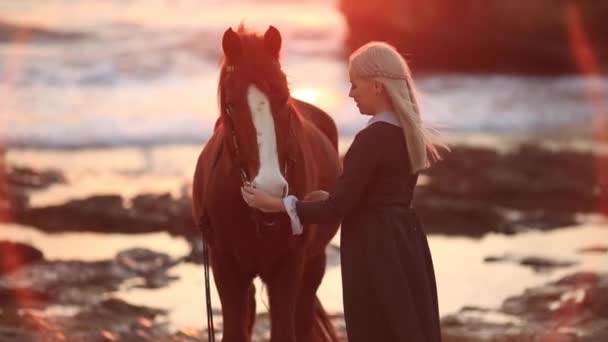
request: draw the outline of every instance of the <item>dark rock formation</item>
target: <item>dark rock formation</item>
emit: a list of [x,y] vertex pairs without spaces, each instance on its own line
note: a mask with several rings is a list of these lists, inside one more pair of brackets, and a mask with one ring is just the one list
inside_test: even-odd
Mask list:
[[188,198],[173,199],[169,194],[148,194],[138,196],[134,199],[132,206],[127,206],[120,195],[98,195],[83,199],[72,200],[64,204],[35,208],[28,208],[15,214],[15,221],[53,232],[64,231],[85,231],[108,232],[139,233],[165,231],[175,235],[190,236],[197,233],[191,217],[191,204]]
[[[5,294],[15,293],[14,305],[27,308],[26,302],[36,306],[53,304],[68,305],[88,305],[99,301],[105,292],[116,291],[127,280],[136,278],[141,280],[130,285],[136,287],[155,288],[166,286],[170,281],[176,279],[167,274],[167,270],[179,261],[171,259],[168,255],[144,249],[137,248],[119,252],[114,259],[90,262],[78,261],[54,261],[42,260],[6,274],[0,276],[0,288]],[[8,306],[7,301],[0,301],[1,305]],[[28,299],[23,302],[20,298]]]
[[[100,341],[204,341],[207,335],[205,330],[184,328],[176,332],[170,330],[167,321],[167,311],[150,307],[133,305],[110,295],[112,291],[124,290],[125,286],[134,287],[159,288],[167,286],[172,279],[166,272],[180,260],[174,260],[167,255],[142,248],[136,248],[119,252],[114,259],[89,262],[75,261],[51,261],[43,260],[7,274],[0,274],[0,341]],[[266,341],[270,330],[270,322],[268,314],[260,314],[256,320],[253,341]],[[341,337],[345,336],[344,321],[341,315],[331,317]],[[214,310],[216,333],[221,334],[222,328],[220,311]],[[46,309],[54,307],[58,314]],[[61,310],[73,311],[67,313]]]
[[[511,234],[530,229],[551,229],[577,224],[575,215],[579,213],[595,213],[608,214],[608,208],[602,205],[608,202],[608,187],[601,185],[602,179],[598,173],[598,165],[608,165],[608,157],[588,152],[554,151],[532,145],[522,145],[509,153],[500,153],[492,149],[472,147],[457,146],[426,173],[431,182],[417,186],[414,203],[426,231],[432,233],[479,236],[491,231]],[[14,221],[52,232],[65,231],[83,231],[137,233],[166,231],[172,234],[187,237],[193,244],[192,260],[200,260],[200,247],[195,241],[201,238],[192,218],[191,199],[185,194],[176,199],[169,194],[141,194],[132,199],[130,206],[120,195],[98,195],[83,199],[72,200],[64,204],[33,208],[27,206],[12,213]]]
[[608,246],[596,245],[595,246],[591,246],[578,249],[577,252],[583,254],[608,254]]
[[561,268],[575,266],[578,262],[573,261],[559,260],[536,256],[521,257],[517,257],[512,255],[504,255],[502,256],[489,256],[484,258],[484,262],[488,263],[509,262],[514,262],[524,266],[532,268],[536,272],[549,272],[557,268]]
[[512,233],[528,229],[548,229],[576,224],[575,213],[599,213],[608,214],[602,204],[608,202],[608,189],[601,184],[601,179],[596,166],[608,162],[608,157],[587,152],[553,151],[533,145],[522,145],[511,153],[503,154],[489,149],[458,146],[444,156],[444,160],[434,165],[427,174],[430,178],[430,184],[417,186],[415,197],[415,205],[427,231],[448,234],[482,235],[489,231]]
[[7,177],[6,181],[9,185],[21,187],[28,189],[44,189],[53,184],[63,184],[67,182],[66,178],[61,171],[52,169],[46,170],[36,170],[29,167],[20,167],[14,166],[8,168]]
[[398,47],[408,60],[414,70],[440,70],[470,72],[516,72],[536,74],[608,71],[608,26],[604,22],[608,14],[608,3],[604,1],[584,0],[579,1],[559,0],[512,1],[470,0],[455,1],[449,0],[380,0],[374,1],[340,0],[340,8],[345,17],[348,29],[347,50],[351,51],[367,42],[374,40],[387,41]]
[[608,274],[576,273],[549,284],[526,290],[523,294],[505,300],[498,310],[479,308],[464,308],[458,313],[444,317],[442,321],[442,330],[445,342],[465,341],[470,342],[497,342],[515,341],[522,342],[545,341],[566,341],[589,342],[608,341]]
[[60,171],[56,170],[37,170],[27,167],[7,166],[4,160],[4,150],[0,150],[0,222],[5,222],[15,220],[14,215],[25,211],[29,205],[29,192],[44,189],[54,184],[61,183],[66,183],[66,179]]
[[[167,255],[144,249],[136,248],[118,253],[114,259],[89,262],[77,261],[55,261],[41,260],[5,274],[0,274],[0,341],[168,341],[194,341],[196,336],[203,336],[199,331],[191,334],[170,332],[164,320],[156,320],[156,316],[163,316],[168,313],[163,310],[133,305],[107,295],[111,292],[124,288],[127,281],[130,287],[158,288],[166,286],[170,281],[176,279],[167,274],[167,270],[178,262]],[[58,314],[45,310],[50,307],[59,308]],[[67,309],[75,312],[71,314],[60,312]]]
[[194,341],[194,339],[178,338],[172,339],[178,334],[173,334],[167,331],[166,325],[155,321],[156,316],[165,315],[165,311],[146,307],[132,305],[118,299],[108,298],[85,308],[73,316],[66,316],[40,315],[28,310],[12,311],[0,310],[0,341],[47,341],[51,342],[68,341],[80,342],[91,341]]

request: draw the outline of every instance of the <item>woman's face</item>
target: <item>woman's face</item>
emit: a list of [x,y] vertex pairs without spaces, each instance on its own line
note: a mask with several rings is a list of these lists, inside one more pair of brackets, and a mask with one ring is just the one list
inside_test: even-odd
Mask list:
[[377,106],[378,96],[376,96],[375,81],[372,79],[367,79],[359,77],[355,75],[350,70],[349,74],[351,86],[349,96],[353,98],[361,114],[373,115],[374,111]]

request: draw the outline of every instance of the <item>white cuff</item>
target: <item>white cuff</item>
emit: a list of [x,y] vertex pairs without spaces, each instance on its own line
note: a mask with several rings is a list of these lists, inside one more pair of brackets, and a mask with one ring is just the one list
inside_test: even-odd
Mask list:
[[292,230],[293,235],[300,235],[303,231],[303,227],[297,214],[296,207],[296,203],[298,199],[294,195],[290,195],[283,198],[283,202],[287,213],[290,218]]

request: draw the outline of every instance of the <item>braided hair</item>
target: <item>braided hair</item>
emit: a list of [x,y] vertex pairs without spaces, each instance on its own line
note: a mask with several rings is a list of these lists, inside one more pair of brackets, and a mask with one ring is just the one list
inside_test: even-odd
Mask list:
[[396,49],[387,43],[381,42],[371,42],[357,49],[350,57],[349,66],[352,73],[362,78],[373,79],[382,83],[390,99],[393,108],[400,121],[404,134],[409,156],[412,173],[417,173],[429,167],[431,163],[441,159],[437,147],[442,147],[449,151],[448,146],[441,141],[439,134],[436,130],[431,128],[422,121],[413,81],[408,65]]

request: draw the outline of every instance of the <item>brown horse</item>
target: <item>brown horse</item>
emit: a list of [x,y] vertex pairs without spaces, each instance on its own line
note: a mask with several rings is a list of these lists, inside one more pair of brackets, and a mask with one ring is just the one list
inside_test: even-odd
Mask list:
[[208,237],[211,265],[222,306],[224,341],[250,341],[255,318],[254,279],[258,275],[267,286],[271,321],[271,341],[337,341],[334,330],[316,294],[325,271],[326,259],[325,248],[338,229],[338,225],[307,225],[302,235],[292,235],[289,218],[285,214],[265,215],[256,214],[244,203],[239,188],[247,182],[276,195],[293,194],[302,199],[310,191],[320,189],[331,191],[341,170],[337,149],[337,130],[334,122],[326,113],[311,105],[291,98],[285,75],[280,65],[281,34],[272,26],[261,36],[248,32],[241,26],[237,33],[228,28],[223,37],[224,58],[221,69],[218,91],[220,114],[214,133],[200,154],[195,172],[193,186],[194,217],[198,220],[204,212],[210,225]]

